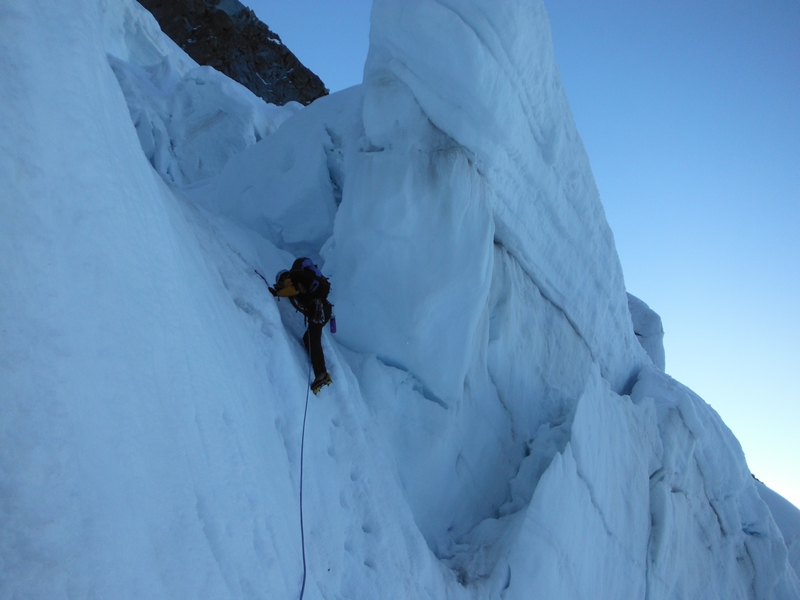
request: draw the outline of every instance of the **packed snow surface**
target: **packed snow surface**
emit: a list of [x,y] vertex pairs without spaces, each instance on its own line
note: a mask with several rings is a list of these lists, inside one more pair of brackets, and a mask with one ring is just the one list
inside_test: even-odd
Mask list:
[[297,256],[311,256],[331,279],[339,333],[322,337],[333,385],[309,400],[304,452],[303,507],[308,574],[305,598],[800,599],[800,512],[750,476],[739,444],[710,406],[664,373],[663,330],[657,313],[627,292],[609,227],[558,76],[544,5],[528,0],[375,0],[364,83],[301,108],[268,106],[222,75],[193,63],[133,0],[12,1],[0,8],[0,468],[0,597],[9,598],[298,598],[303,574],[300,531],[300,443],[309,372],[300,314],[270,295],[256,270],[270,279]]

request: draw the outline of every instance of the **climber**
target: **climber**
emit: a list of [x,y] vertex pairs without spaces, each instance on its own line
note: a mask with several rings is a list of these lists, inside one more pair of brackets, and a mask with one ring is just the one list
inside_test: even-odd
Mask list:
[[278,272],[274,289],[270,286],[269,291],[276,297],[288,297],[293,306],[304,315],[307,322],[307,329],[303,337],[303,343],[309,355],[314,370],[315,378],[311,385],[311,390],[317,395],[323,386],[332,384],[332,380],[327,371],[321,341],[323,327],[332,317],[332,306],[327,299],[330,289],[329,281],[309,258],[301,257],[294,261],[291,270]]

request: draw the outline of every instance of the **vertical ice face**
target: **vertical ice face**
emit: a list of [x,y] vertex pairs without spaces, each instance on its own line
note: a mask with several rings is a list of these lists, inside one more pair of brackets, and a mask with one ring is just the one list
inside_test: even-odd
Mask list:
[[375,77],[367,87],[363,110],[366,139],[351,168],[334,228],[334,248],[331,267],[335,281],[336,311],[343,324],[341,337],[355,349],[374,352],[385,362],[408,370],[418,377],[427,393],[446,403],[460,398],[486,301],[491,277],[493,227],[484,183],[464,149],[430,125],[408,88],[388,72],[384,77]]
[[[277,308],[248,264],[221,239],[215,227],[162,180],[145,157],[117,78],[108,63],[108,51],[129,59],[133,49],[153,49],[156,64],[171,55],[167,42],[148,35],[148,23],[135,1],[3,2],[0,13],[0,301],[0,598],[42,598],[239,598],[254,595],[243,590],[268,590],[277,597],[292,597],[300,574],[300,551],[296,536],[296,487],[281,427],[294,439],[295,411],[277,408],[293,382],[302,392],[306,365],[294,367],[297,342],[284,334]],[[230,290],[254,278],[248,300]]]
[[[786,558],[769,517],[746,476],[746,463],[717,416],[698,398],[684,394],[645,358],[645,349],[663,370],[663,352],[658,353],[660,325],[639,310],[633,323],[614,241],[558,75],[544,4],[535,0],[375,0],[364,84],[361,143],[350,158],[332,238],[322,253],[334,283],[340,342],[410,373],[420,385],[374,386],[373,411],[388,427],[403,486],[418,526],[435,553],[465,582],[507,598],[529,597],[531,588],[548,597],[672,597],[676,590],[697,598],[706,582],[697,573],[712,570],[718,597],[731,597],[751,585],[759,597],[767,597],[780,578]],[[641,347],[633,330],[645,317],[652,344]],[[674,540],[673,521],[690,533]],[[439,403],[444,410],[423,404],[421,396]],[[701,518],[700,532],[688,519]]]
[[[373,6],[369,56],[365,68],[364,128],[369,152],[352,177],[358,183],[348,196],[353,204],[362,202],[392,226],[378,227],[359,210],[357,219],[342,214],[335,232],[336,254],[347,254],[336,271],[349,285],[339,288],[342,316],[357,330],[365,309],[351,283],[363,286],[388,269],[408,288],[394,291],[409,298],[384,304],[381,323],[394,319],[398,335],[426,332],[449,364],[459,365],[451,378],[434,374],[428,356],[417,365],[408,355],[372,344],[368,331],[355,331],[351,344],[415,371],[436,395],[458,394],[471,350],[462,329],[477,326],[478,305],[484,303],[489,283],[482,275],[454,290],[459,306],[436,300],[454,268],[470,274],[483,273],[492,261],[491,241],[503,246],[545,297],[568,320],[616,391],[624,390],[643,357],[630,323],[621,269],[583,146],[577,134],[554,60],[547,16],[541,1],[377,0]],[[370,236],[375,236],[377,252],[358,252]],[[420,236],[429,234],[438,251],[417,245]],[[432,210],[443,210],[438,220],[422,216]],[[473,228],[471,219],[485,223],[485,229]],[[407,216],[400,234],[398,214]],[[407,353],[422,357],[420,346]],[[422,182],[423,171],[434,179]],[[403,251],[388,250],[394,244]]]
[[[209,211],[198,210],[153,170],[131,121],[131,100],[159,109],[160,94],[193,68],[153,28],[133,0],[10,3],[0,25],[0,316],[0,597],[239,597],[296,595],[301,579],[297,484],[308,360],[299,342],[303,322],[286,303],[276,304],[252,269],[272,274],[298,252],[328,256],[342,338],[361,352],[348,352],[325,334],[325,353],[335,383],[309,408],[305,452],[308,585],[320,598],[469,598],[799,598],[797,514],[757,492],[738,444],[711,407],[647,362],[627,398],[616,393],[644,355],[634,340],[613,245],[557,78],[541,3],[378,1],[366,85],[324,99],[297,113],[273,134],[227,161],[222,173],[191,192]],[[199,108],[223,104],[237,120],[253,113],[206,84],[187,95]],[[157,65],[139,86],[119,74],[122,65]],[[651,315],[632,315],[636,332],[660,332]]]
[[577,135],[554,61],[546,14],[541,2],[483,2],[416,0],[378,0],[373,7],[370,51],[365,70],[361,141],[346,162],[342,202],[336,215],[332,240],[322,252],[334,285],[333,299],[340,328],[338,339],[359,352],[375,355],[385,364],[405,370],[417,379],[419,395],[450,409],[417,453],[403,441],[415,438],[414,429],[426,429],[425,410],[410,404],[396,426],[398,460],[415,519],[432,548],[444,556],[447,545],[490,516],[518,511],[530,501],[536,477],[509,489],[526,455],[545,465],[565,445],[577,401],[588,383],[593,362],[616,393],[627,389],[645,356],[633,333],[621,270],[584,149]]

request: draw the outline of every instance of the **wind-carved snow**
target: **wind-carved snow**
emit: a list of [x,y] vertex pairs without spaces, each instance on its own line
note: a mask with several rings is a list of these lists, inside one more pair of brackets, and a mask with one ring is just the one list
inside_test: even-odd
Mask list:
[[770,489],[758,480],[756,486],[760,496],[768,506],[781,533],[789,553],[789,561],[796,573],[800,573],[800,513],[794,505]]
[[583,147],[573,123],[555,64],[546,14],[542,2],[514,2],[413,0],[409,2],[378,0],[373,5],[370,51],[364,73],[368,94],[386,81],[396,80],[407,86],[422,111],[431,123],[468,150],[490,191],[485,198],[492,212],[496,237],[518,261],[544,295],[560,308],[586,341],[606,377],[617,391],[624,389],[639,363],[638,347],[628,325],[630,321],[619,262]]
[[330,97],[325,97],[299,112],[294,118],[249,151],[233,157],[216,178],[198,184],[187,191],[195,201],[213,212],[235,221],[255,231],[275,244],[299,256],[309,256],[321,262],[319,255],[321,247],[331,236],[334,218],[341,199],[346,152],[357,142],[361,129],[357,122],[361,104],[360,90],[356,88]]
[[653,364],[662,370],[665,370],[665,355],[663,343],[664,332],[660,316],[651,309],[646,303],[629,293],[628,298],[628,305],[631,315],[634,332],[640,344],[647,353]]
[[105,31],[116,31],[123,36],[124,44],[113,38],[108,44],[109,61],[124,94],[145,155],[157,171],[170,182],[183,186],[217,175],[231,157],[275,131],[283,121],[303,107],[295,101],[283,107],[265,103],[239,84],[210,67],[201,67],[161,33],[154,19],[147,11],[121,8],[125,3],[102,3],[106,20]]
[[267,104],[255,97],[241,85],[229,79],[211,67],[197,67],[180,77],[167,57],[158,64],[141,67],[109,56],[109,61],[120,82],[145,154],[156,170],[171,182],[184,186],[217,175],[231,157],[275,131],[282,122],[302,107],[296,102],[283,107]]
[[324,262],[341,331],[322,340],[334,384],[310,401],[306,434],[304,496],[309,598],[800,598],[797,574],[797,510],[755,486],[737,441],[709,405],[663,373],[660,318],[626,295],[614,244],[555,67],[544,8],[540,2],[378,0],[364,85],[322,99],[279,122],[258,130],[260,104],[210,71],[199,70],[158,31],[152,18],[131,0],[89,2],[19,3],[5,11],[0,38],[0,257],[0,374],[0,593],[3,597],[230,598],[295,597],[302,578],[298,505],[300,437],[309,366],[300,342],[303,318],[268,294],[255,269],[270,277],[302,253]]

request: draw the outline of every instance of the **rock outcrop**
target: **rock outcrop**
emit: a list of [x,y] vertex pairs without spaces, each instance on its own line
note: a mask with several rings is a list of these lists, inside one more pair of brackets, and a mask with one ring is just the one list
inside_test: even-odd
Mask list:
[[171,38],[199,64],[211,66],[243,85],[267,102],[282,105],[290,101],[296,101],[306,105],[329,92],[320,78],[304,66],[269,27],[260,21],[251,10],[236,0],[140,0],[141,4],[152,13],[165,33]]

